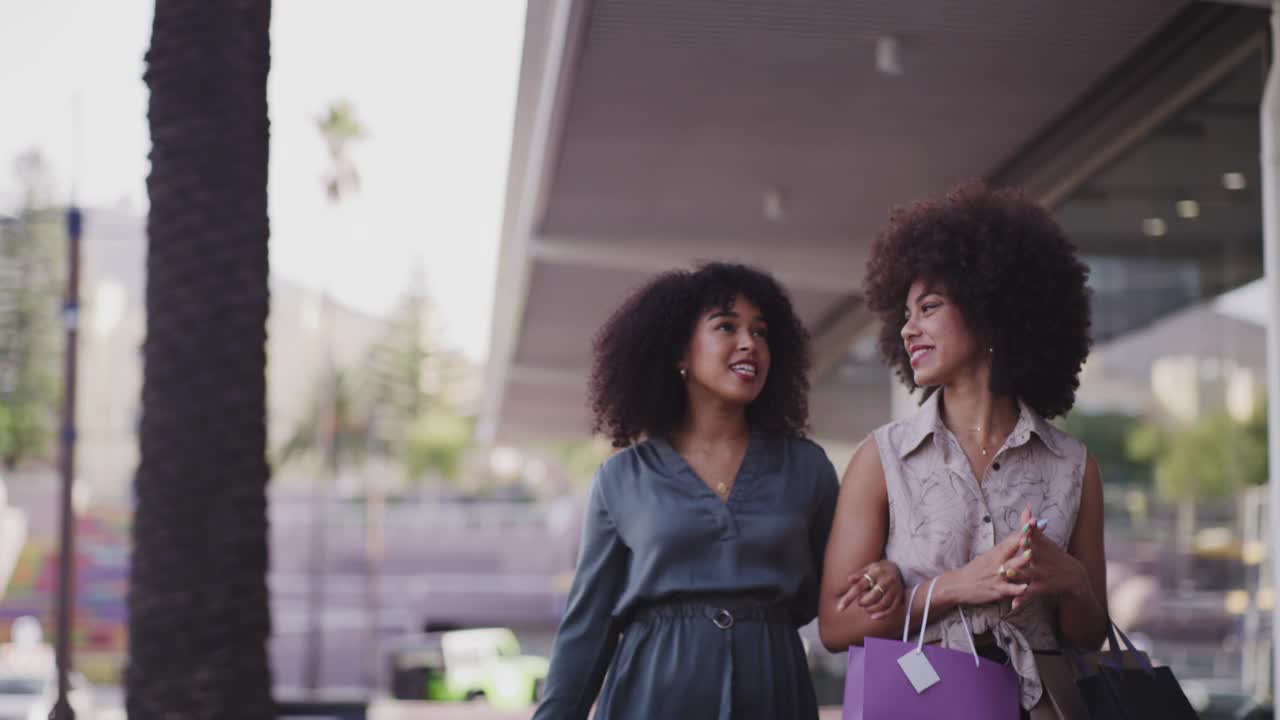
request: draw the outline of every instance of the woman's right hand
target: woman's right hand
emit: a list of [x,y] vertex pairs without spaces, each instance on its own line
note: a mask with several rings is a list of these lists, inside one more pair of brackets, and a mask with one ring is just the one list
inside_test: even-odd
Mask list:
[[939,580],[938,591],[943,592],[947,605],[982,605],[1018,596],[1026,589],[1027,585],[1011,582],[1002,570],[1006,571],[1022,564],[1017,562],[1024,550],[1025,528],[1030,520],[1030,512],[1023,512],[1024,530],[1011,534],[998,544],[960,568],[946,573]]

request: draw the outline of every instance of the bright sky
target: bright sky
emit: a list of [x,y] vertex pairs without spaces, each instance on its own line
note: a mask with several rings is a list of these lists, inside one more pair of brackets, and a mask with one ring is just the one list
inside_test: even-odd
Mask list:
[[[270,175],[271,259],[274,272],[315,287],[328,282],[337,299],[371,313],[385,312],[406,286],[415,262],[424,262],[429,291],[439,309],[445,341],[478,361],[486,354],[525,8],[523,0],[447,1],[365,0],[361,3],[274,0],[269,98],[272,134]],[[143,0],[0,0],[0,98],[0,212],[12,209],[17,199],[12,161],[23,150],[38,146],[52,167],[58,197],[69,197],[72,175],[73,99],[78,96],[81,118],[77,189],[82,206],[129,205],[144,215],[148,166],[147,88],[141,80],[154,3]],[[321,182],[329,158],[313,121],[330,102],[348,99],[370,135],[351,152],[362,178],[362,189],[339,211],[328,206]]]

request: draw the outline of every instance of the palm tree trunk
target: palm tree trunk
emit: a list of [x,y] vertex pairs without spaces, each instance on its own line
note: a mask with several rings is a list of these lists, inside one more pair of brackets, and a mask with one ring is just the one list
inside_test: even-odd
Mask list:
[[130,659],[125,678],[127,713],[134,720],[165,718],[264,720],[275,717],[266,644],[270,630],[266,501],[265,346],[268,305],[268,239],[267,192],[268,128],[266,85],[269,63],[270,0],[221,0],[205,2],[157,1],[145,79],[151,91],[149,117],[153,145],[148,188],[150,199],[145,365],[129,597]]
[[328,520],[331,502],[329,491],[337,473],[336,429],[337,421],[333,399],[334,393],[330,391],[326,408],[318,425],[322,436],[317,476],[312,491],[312,506],[310,528],[307,605],[306,609],[307,625],[303,655],[303,686],[312,700],[323,685],[325,648],[324,643],[324,618],[326,606],[326,591],[329,568],[327,548]]
[[333,303],[327,289],[322,298],[324,368],[315,438],[317,473],[312,487],[306,615],[306,626],[303,651],[303,686],[314,700],[324,681],[324,617],[327,604],[326,588],[329,571],[327,544],[331,486],[338,476],[339,462],[338,448],[339,416],[339,393],[342,389],[332,352]]
[[381,686],[381,606],[379,590],[384,552],[385,494],[379,477],[366,472],[365,493],[365,550],[364,575],[366,620],[368,624],[364,650],[366,687],[375,693]]

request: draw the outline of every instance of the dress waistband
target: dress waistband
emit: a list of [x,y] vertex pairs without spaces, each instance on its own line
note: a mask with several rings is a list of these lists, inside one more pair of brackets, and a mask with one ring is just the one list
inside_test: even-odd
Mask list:
[[637,609],[632,618],[633,622],[660,618],[705,618],[718,628],[726,630],[739,622],[760,622],[776,624],[791,624],[791,614],[789,610],[757,595],[745,594],[716,594],[679,596],[647,604]]

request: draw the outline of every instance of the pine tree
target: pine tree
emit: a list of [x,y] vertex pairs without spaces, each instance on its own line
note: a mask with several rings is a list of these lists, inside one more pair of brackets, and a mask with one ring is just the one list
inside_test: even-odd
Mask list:
[[24,189],[23,205],[16,217],[0,220],[0,460],[9,469],[24,461],[49,459],[61,385],[58,372],[61,344],[60,299],[64,280],[66,232],[62,212],[46,206],[47,197],[42,188],[46,172],[43,160],[37,151],[25,152],[16,163],[19,180]]

